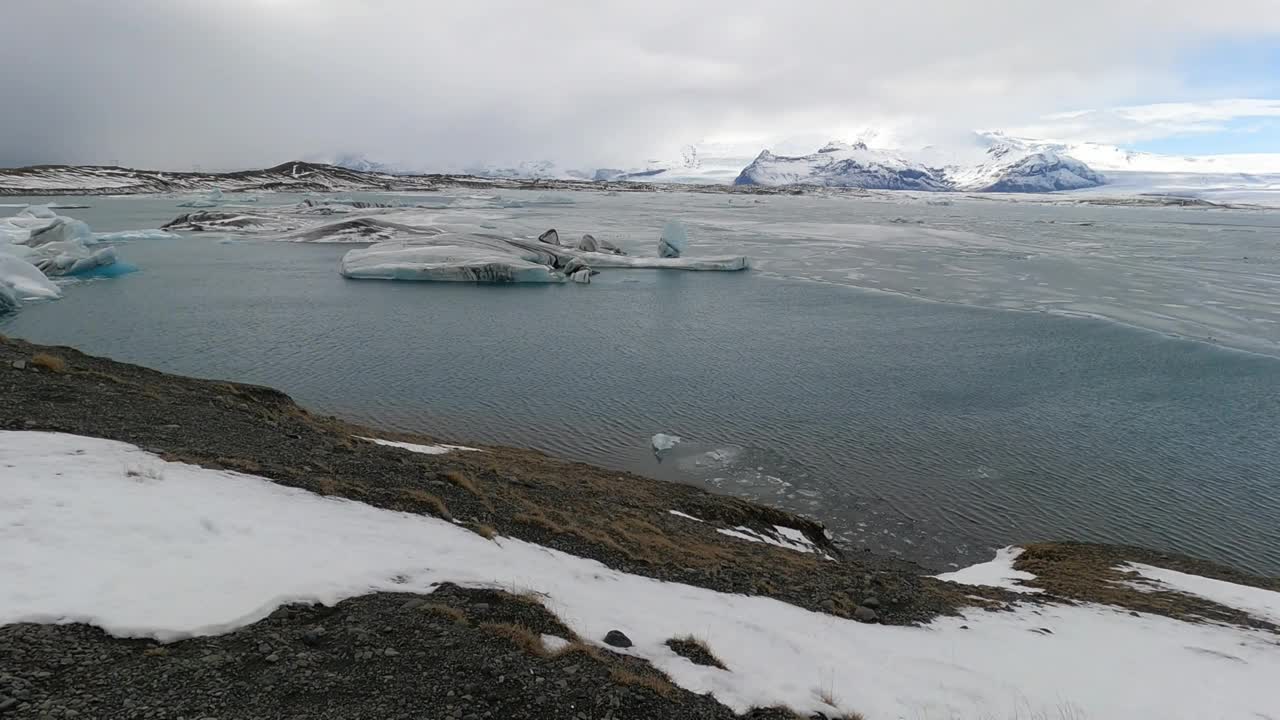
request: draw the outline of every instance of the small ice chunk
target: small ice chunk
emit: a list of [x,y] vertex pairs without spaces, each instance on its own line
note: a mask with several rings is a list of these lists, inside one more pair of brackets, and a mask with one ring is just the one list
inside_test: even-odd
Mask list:
[[663,258],[678,258],[687,248],[689,244],[688,232],[682,222],[676,221],[669,221],[664,225],[658,247],[658,255]]
[[577,249],[590,252],[594,252],[598,251],[600,246],[594,237],[589,234],[584,234],[578,244]]
[[560,245],[558,232],[554,228],[546,231],[537,237],[540,242],[558,246]]
[[678,436],[664,433],[657,433],[651,437],[651,444],[655,452],[661,452],[669,450],[682,441],[682,438]]

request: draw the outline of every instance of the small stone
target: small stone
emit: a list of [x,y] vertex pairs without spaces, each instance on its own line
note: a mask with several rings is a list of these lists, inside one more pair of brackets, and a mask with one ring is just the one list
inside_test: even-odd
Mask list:
[[874,623],[878,621],[878,613],[873,609],[863,606],[859,606],[854,613],[854,617],[857,621],[867,623]]
[[279,656],[275,653],[266,656],[265,661],[269,663],[274,663],[279,661]]
[[271,654],[271,647],[268,643],[263,643],[258,646],[258,652],[265,654]]
[[398,651],[392,648],[388,648],[383,651],[384,655],[388,657],[392,657],[400,655]]
[[0,712],[4,712],[18,704],[18,700],[16,698],[0,696]]
[[604,642],[612,647],[627,648],[632,647],[633,643],[625,634],[617,630],[610,630],[604,638]]
[[24,360],[20,359],[12,362],[12,366],[14,369],[21,370],[26,369],[28,363]]
[[822,610],[829,613],[834,613],[836,608],[834,600],[829,598],[822,601],[819,605]]
[[881,605],[880,600],[874,596],[869,596],[862,601],[861,605],[868,608],[875,609],[879,609]]
[[400,610],[412,610],[420,608],[426,604],[427,604],[426,600],[418,598],[419,599],[412,599],[407,601],[400,606]]

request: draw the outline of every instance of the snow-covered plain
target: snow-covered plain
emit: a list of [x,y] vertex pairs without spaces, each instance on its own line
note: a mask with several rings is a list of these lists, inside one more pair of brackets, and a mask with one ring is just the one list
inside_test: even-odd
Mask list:
[[[375,591],[428,592],[440,581],[529,590],[544,594],[549,608],[580,636],[598,642],[610,629],[622,629],[636,644],[630,649],[691,691],[708,692],[735,709],[782,703],[802,712],[860,712],[871,718],[1061,717],[1128,720],[1145,718],[1269,718],[1280,705],[1280,647],[1274,634],[1228,626],[1195,624],[1108,607],[1023,604],[1008,612],[973,611],[916,628],[859,624],[764,598],[732,595],[615,572],[601,564],[510,538],[491,541],[440,519],[384,510],[276,485],[258,477],[170,462],[123,443],[62,434],[0,431],[0,547],[0,622],[88,622],[115,634],[164,640],[223,632],[256,621],[286,602],[332,602]],[[694,665],[665,647],[665,639],[688,634],[703,638],[729,670]]]

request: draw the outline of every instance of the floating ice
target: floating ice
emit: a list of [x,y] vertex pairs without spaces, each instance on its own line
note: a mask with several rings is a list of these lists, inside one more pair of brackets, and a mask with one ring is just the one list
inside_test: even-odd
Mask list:
[[664,225],[658,245],[658,253],[661,258],[678,258],[689,245],[688,233],[684,225],[678,221],[669,221]]
[[550,229],[539,235],[538,240],[541,242],[553,245],[560,245],[558,232],[554,229]]
[[651,437],[651,445],[656,452],[661,452],[669,450],[682,441],[682,438],[678,436],[664,433],[657,433]]
[[221,190],[215,189],[208,192],[202,197],[179,203],[177,207],[204,208],[216,207],[222,203],[224,198]]
[[566,275],[554,269],[553,261],[533,253],[520,253],[512,246],[503,246],[501,240],[477,235],[444,234],[432,239],[432,244],[396,242],[380,243],[367,248],[352,250],[342,258],[340,272],[345,277],[355,279],[411,280],[445,282],[505,283],[565,283]]
[[58,215],[48,206],[27,206],[12,217],[0,218],[0,284],[4,287],[2,304],[7,310],[16,307],[22,300],[55,298],[61,296],[56,287],[49,281],[49,277],[84,274],[116,263],[116,253],[112,247],[90,247],[100,241],[87,224],[77,219]]

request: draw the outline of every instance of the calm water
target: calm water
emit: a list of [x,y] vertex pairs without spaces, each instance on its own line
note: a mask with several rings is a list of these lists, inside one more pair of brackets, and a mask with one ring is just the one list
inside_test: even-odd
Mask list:
[[[378,426],[421,431],[453,439],[518,445],[773,502],[824,519],[847,541],[941,566],[980,557],[994,544],[1049,538],[1131,543],[1192,553],[1263,573],[1280,574],[1280,397],[1280,361],[1102,321],[923,301],[765,272],[730,274],[605,272],[589,286],[491,287],[346,281],[334,269],[347,247],[194,237],[126,243],[119,251],[140,272],[71,285],[61,301],[32,305],[0,321],[0,332],[189,374],[267,384],[284,389],[307,406]],[[63,211],[105,230],[151,227],[177,213],[174,199],[89,199],[92,209]],[[660,430],[687,440],[660,461],[649,448],[649,437]]]

